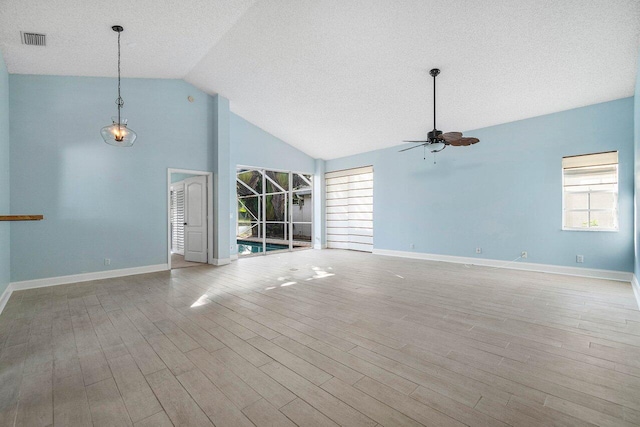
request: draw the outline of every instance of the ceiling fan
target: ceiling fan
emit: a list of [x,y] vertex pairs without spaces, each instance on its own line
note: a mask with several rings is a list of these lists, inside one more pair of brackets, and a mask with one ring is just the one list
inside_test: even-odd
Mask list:
[[434,86],[434,107],[433,111],[434,117],[434,126],[433,130],[429,132],[426,140],[420,140],[416,141],[412,140],[406,140],[402,142],[418,143],[419,145],[407,148],[399,151],[401,152],[421,147],[421,146],[433,153],[436,153],[441,151],[449,145],[454,146],[468,146],[479,142],[479,138],[469,137],[463,137],[462,132],[450,132],[444,133],[436,128],[436,77],[440,74],[440,70],[436,68],[430,70],[430,74],[433,78]]

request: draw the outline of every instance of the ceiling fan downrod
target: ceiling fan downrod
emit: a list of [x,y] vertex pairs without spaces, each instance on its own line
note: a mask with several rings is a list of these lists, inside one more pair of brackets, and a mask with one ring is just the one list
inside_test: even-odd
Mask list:
[[433,78],[433,106],[434,104],[433,113],[433,124],[434,122],[433,128],[434,134],[437,130],[436,125],[436,77],[440,74],[440,70],[436,68],[430,70],[430,74]]
[[440,69],[435,68],[430,70],[430,74],[433,78],[433,130],[428,133],[428,138],[429,142],[433,144],[439,142],[438,136],[442,134],[442,131],[437,130],[436,123],[436,78],[440,73]]

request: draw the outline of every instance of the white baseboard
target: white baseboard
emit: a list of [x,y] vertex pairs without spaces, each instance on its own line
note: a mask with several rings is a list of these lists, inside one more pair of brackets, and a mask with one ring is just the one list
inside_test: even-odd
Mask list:
[[232,262],[233,261],[238,260],[238,254],[231,254],[230,258]]
[[631,282],[632,287],[636,300],[639,310],[640,308],[640,284],[635,274],[633,274]]
[[313,249],[327,249],[327,245],[325,244],[314,244]]
[[231,258],[220,258],[218,259],[214,258],[212,264],[217,266],[226,265],[231,263]]
[[168,264],[159,264],[146,266],[86,273],[38,279],[15,282],[11,282],[0,298],[0,313],[2,312],[12,292],[22,290],[82,282],[105,279],[170,270]]
[[12,293],[12,285],[10,283],[0,297],[0,314],[1,314],[9,299]]
[[501,260],[487,259],[423,253],[380,249],[373,249],[373,254],[379,255],[436,261],[466,264],[491,267],[495,267],[518,270],[532,271],[575,276],[597,278],[627,282],[631,282],[634,273],[620,271],[572,267],[544,264],[517,262],[512,262]]

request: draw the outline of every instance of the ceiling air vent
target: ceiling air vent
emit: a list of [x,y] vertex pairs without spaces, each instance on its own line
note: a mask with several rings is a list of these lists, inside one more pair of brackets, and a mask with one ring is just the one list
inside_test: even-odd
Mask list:
[[22,44],[27,45],[42,46],[46,46],[46,35],[37,33],[21,32]]

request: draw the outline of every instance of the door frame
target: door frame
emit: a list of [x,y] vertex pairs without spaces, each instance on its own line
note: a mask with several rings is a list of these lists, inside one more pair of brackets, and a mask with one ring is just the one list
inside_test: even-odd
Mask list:
[[207,246],[207,264],[216,265],[214,264],[213,243],[213,172],[174,168],[168,168],[167,171],[166,204],[167,224],[167,262],[169,270],[171,270],[171,217],[170,213],[171,205],[171,173],[180,173],[204,176],[206,176],[207,188]]

